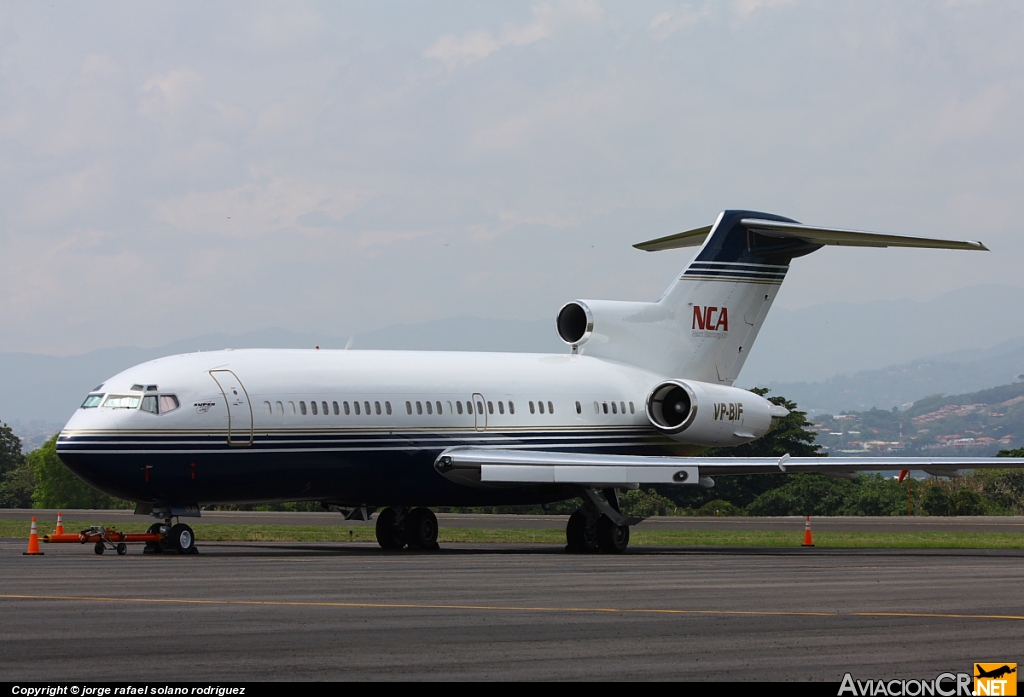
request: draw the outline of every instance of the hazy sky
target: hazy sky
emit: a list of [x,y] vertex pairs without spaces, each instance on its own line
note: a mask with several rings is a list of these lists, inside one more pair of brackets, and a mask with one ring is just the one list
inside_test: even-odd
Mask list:
[[[831,300],[928,299],[958,287],[997,282],[1020,286],[1024,244],[1024,2],[627,2],[89,3],[5,3],[0,6],[0,350],[67,354],[113,345],[158,345],[193,335],[276,327],[335,335],[458,315],[538,320],[573,298],[655,299],[692,254],[685,251],[644,254],[630,244],[709,223],[723,207],[759,209],[817,224],[985,241],[994,253],[829,249],[796,261],[778,301],[791,309]],[[955,331],[983,331],[950,318]]]

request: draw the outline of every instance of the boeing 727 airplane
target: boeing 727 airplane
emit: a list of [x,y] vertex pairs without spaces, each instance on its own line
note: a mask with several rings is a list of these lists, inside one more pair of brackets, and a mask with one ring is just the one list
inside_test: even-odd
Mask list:
[[195,552],[195,535],[179,518],[200,515],[200,505],[315,500],[345,508],[366,520],[377,509],[376,536],[382,548],[436,549],[438,522],[429,507],[540,504],[581,497],[584,505],[567,520],[568,550],[622,553],[628,545],[630,527],[641,520],[621,512],[617,492],[648,484],[712,487],[714,475],[810,471],[850,477],[857,471],[899,468],[952,476],[968,468],[1024,466],[1024,458],[700,458],[703,449],[742,444],[764,436],[788,411],[751,392],[733,386],[792,261],[826,245],[986,250],[983,244],[807,226],[772,214],[728,210],[711,225],[635,245],[646,252],[699,246],[696,256],[656,302],[572,301],[558,311],[555,327],[568,349],[562,354],[251,349],[193,353],[157,359],[125,370],[95,388],[65,426],[57,441],[58,457],[82,479],[108,494],[138,502],[136,512],[160,519],[151,529],[165,536],[148,551]]

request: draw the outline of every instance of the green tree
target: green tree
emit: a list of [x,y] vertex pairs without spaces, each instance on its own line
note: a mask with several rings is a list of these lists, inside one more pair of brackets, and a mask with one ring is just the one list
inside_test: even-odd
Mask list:
[[0,477],[17,468],[24,462],[24,456],[21,451],[21,441],[5,422],[0,425]]
[[879,474],[860,475],[851,491],[851,496],[844,507],[841,515],[880,516],[907,515],[907,484],[900,483],[893,479],[886,479]]
[[659,494],[651,488],[646,491],[640,489],[625,492],[619,496],[619,503],[622,511],[628,515],[637,515],[645,517],[675,514],[676,505],[669,499]]
[[26,508],[31,507],[34,482],[31,471],[21,450],[21,441],[6,423],[0,425],[0,508]]
[[[982,492],[987,500],[991,502],[1003,512],[1018,515],[1024,515],[1024,469],[1009,469],[974,470],[969,476],[974,480],[980,483]],[[1024,447],[1012,450],[1002,450],[996,455],[1000,457],[1024,457]]]
[[36,480],[33,502],[36,508],[85,508],[100,509],[123,508],[129,507],[129,503],[107,495],[91,487],[79,478],[59,460],[56,451],[56,434],[42,446],[28,455],[28,460]]
[[955,507],[951,498],[944,487],[933,485],[928,487],[922,503],[922,507],[929,516],[949,516],[955,514]]
[[832,478],[814,474],[797,473],[789,476],[789,481],[782,486],[762,494],[747,507],[747,514],[754,516],[804,516],[808,515],[821,516],[843,515],[850,500],[854,499],[857,483],[849,480]]
[[[771,402],[789,410],[789,415],[778,420],[775,428],[760,439],[735,447],[710,449],[702,455],[708,457],[780,457],[788,453],[794,457],[820,457],[827,454],[820,451],[820,446],[813,444],[818,434],[810,429],[811,424],[795,402],[778,395],[766,398]],[[761,495],[786,484],[788,479],[786,474],[715,476],[715,486],[710,490],[695,486],[657,486],[658,493],[670,498],[680,507],[697,509],[714,500],[726,501],[740,508],[745,508]],[[770,391],[766,388],[755,388],[750,391],[765,397]]]

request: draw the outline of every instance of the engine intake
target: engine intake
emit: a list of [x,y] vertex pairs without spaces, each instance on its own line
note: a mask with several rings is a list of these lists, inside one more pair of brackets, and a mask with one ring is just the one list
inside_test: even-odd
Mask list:
[[696,396],[686,383],[680,382],[667,382],[656,387],[648,399],[648,415],[652,422],[663,432],[674,434],[686,429],[693,421],[697,415],[696,402]]
[[557,316],[556,322],[558,334],[563,341],[571,345],[576,345],[585,341],[593,331],[594,325],[593,315],[586,305],[578,301],[565,304],[560,310]]

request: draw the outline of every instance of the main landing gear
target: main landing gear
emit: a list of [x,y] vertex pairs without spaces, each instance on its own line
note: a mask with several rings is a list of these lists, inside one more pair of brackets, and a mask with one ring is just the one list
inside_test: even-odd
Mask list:
[[378,513],[376,524],[376,537],[380,546],[385,549],[401,549],[407,546],[409,549],[428,550],[435,550],[439,548],[437,541],[438,525],[436,517],[430,509],[422,507],[410,509],[403,507],[388,507]]
[[584,490],[583,506],[571,515],[566,528],[567,552],[580,554],[599,552],[607,554],[622,554],[628,546],[630,535],[629,527],[639,522],[642,518],[625,515],[620,511],[616,489],[597,490],[588,488]]

